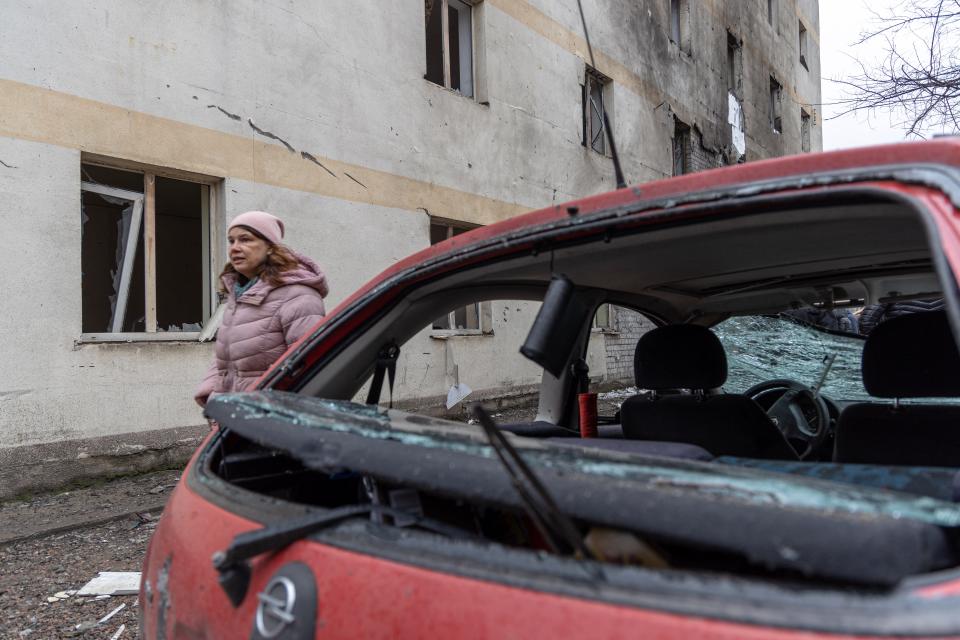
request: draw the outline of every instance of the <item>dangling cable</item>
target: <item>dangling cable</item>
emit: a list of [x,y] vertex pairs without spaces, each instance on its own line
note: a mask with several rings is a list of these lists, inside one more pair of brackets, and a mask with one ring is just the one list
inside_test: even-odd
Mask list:
[[[627,187],[618,156],[617,150],[605,105],[601,104],[604,127],[611,150],[611,154],[614,166],[615,176],[618,189]],[[582,6],[581,0],[577,0],[578,7],[581,18],[591,66],[592,68],[597,69],[590,41],[585,17]]]

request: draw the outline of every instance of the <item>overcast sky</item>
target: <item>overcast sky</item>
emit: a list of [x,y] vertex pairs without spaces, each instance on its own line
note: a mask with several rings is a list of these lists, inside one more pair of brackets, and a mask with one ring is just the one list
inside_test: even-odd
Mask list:
[[889,8],[902,4],[894,0],[820,0],[820,44],[822,73],[823,125],[823,146],[825,150],[904,140],[904,129],[897,127],[898,115],[885,111],[878,111],[872,114],[862,113],[829,119],[841,109],[831,103],[843,96],[844,88],[830,80],[857,74],[860,68],[851,56],[867,61],[880,57],[883,51],[883,41],[852,46],[861,31],[869,27],[873,15],[870,10],[883,14]]

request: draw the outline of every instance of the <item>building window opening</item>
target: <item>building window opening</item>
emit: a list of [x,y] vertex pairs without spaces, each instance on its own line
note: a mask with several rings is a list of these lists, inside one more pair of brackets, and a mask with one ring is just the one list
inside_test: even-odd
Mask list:
[[734,95],[739,99],[742,91],[742,47],[740,42],[732,33],[727,32],[727,76],[728,92]]
[[767,0],[767,11],[768,23],[772,25],[775,23],[776,13],[776,0]]
[[800,111],[801,115],[801,148],[802,152],[806,153],[811,151],[811,115],[804,109],[802,107]]
[[781,111],[782,85],[771,75],[769,89],[769,106],[771,127],[775,133],[780,134],[782,131],[782,116]]
[[689,13],[689,7],[688,0],[670,0],[669,13],[669,35],[670,41],[677,45],[684,52],[689,53],[688,48],[690,38]]
[[675,125],[674,134],[672,142],[673,168],[673,175],[678,176],[690,173],[691,167],[691,130],[689,126],[678,119],[675,119]]
[[[461,333],[481,333],[483,328],[482,317],[482,307],[480,302],[476,302],[464,307],[458,308],[435,320],[432,325],[432,329],[436,331],[451,331]],[[434,245],[471,230],[477,227],[451,223],[443,221],[432,221],[430,227],[430,244]]]
[[681,0],[670,0],[670,38],[674,43],[679,45],[681,42]]
[[614,331],[614,318],[612,312],[612,305],[608,304],[603,304],[598,307],[593,320],[593,328],[605,331]]
[[454,90],[468,97],[474,96],[473,64],[473,6],[460,0],[425,0],[426,52],[427,69],[424,77],[431,82]]
[[604,111],[604,94],[607,89],[610,79],[588,66],[585,73],[585,81],[582,87],[583,123],[583,145],[600,154],[605,154],[606,150]]
[[212,302],[210,268],[209,217],[210,185],[84,163],[81,167],[81,247],[82,332],[86,334],[112,333],[199,332],[211,312]]
[[806,29],[801,20],[799,23],[799,59],[800,63],[805,69],[809,70],[807,59],[808,53],[808,35]]

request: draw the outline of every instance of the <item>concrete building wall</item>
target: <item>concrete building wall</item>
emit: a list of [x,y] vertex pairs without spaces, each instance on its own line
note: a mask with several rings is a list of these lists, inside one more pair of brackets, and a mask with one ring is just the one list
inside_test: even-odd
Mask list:
[[[275,211],[287,221],[291,246],[316,258],[330,275],[329,309],[390,263],[428,245],[431,216],[484,225],[528,210],[613,188],[611,160],[582,145],[582,88],[588,56],[575,4],[538,0],[484,0],[474,6],[477,98],[468,98],[425,80],[424,0],[366,3],[309,0],[151,3],[108,0],[49,3],[9,0],[0,27],[0,208],[8,224],[0,265],[0,290],[6,295],[0,330],[0,460],[29,460],[24,448],[104,437],[102,448],[137,447],[137,435],[184,427],[202,433],[202,418],[190,395],[212,354],[211,345],[188,341],[86,342],[81,337],[80,163],[92,160],[204,180],[212,186],[213,262],[225,260],[221,233],[230,217],[251,207]],[[747,160],[800,151],[798,105],[818,105],[820,96],[816,0],[783,0],[774,25],[765,20],[765,0],[686,2],[686,39],[675,45],[669,38],[669,2],[585,1],[597,70],[611,80],[604,93],[628,180],[635,183],[671,175],[675,117],[696,133],[697,169],[729,161],[730,131],[724,66],[727,29],[743,40]],[[462,338],[445,344],[425,332],[407,352],[400,395],[442,396],[450,381],[437,355],[450,344],[467,367],[460,378],[488,392],[535,385],[538,373],[530,364],[479,370],[502,361],[504,347],[514,355],[519,328],[532,322],[533,310],[522,305],[509,321],[494,313],[494,338]],[[785,114],[782,134],[771,132],[766,111],[770,75],[783,79]],[[798,69],[796,23],[806,19],[811,40],[809,70]],[[591,346],[592,371],[605,371],[612,360]],[[820,127],[812,127],[813,149],[820,149]],[[79,456],[73,443],[56,456]]]

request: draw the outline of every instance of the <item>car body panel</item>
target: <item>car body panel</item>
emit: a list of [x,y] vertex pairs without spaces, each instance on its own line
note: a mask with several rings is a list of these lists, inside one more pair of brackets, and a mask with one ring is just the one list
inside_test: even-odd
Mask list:
[[[892,634],[960,636],[943,612],[960,611],[960,576],[954,570],[903,585],[893,600],[879,602],[872,626],[864,614],[854,625],[838,609],[805,624],[769,619],[762,600],[748,601],[724,614],[691,600],[681,613],[656,604],[628,606],[510,583],[508,577],[465,575],[420,563],[351,550],[314,538],[299,541],[278,552],[257,558],[248,595],[236,610],[218,584],[211,554],[226,548],[237,534],[263,526],[268,505],[250,500],[247,508],[231,506],[249,499],[240,494],[222,500],[197,480],[208,438],[188,465],[185,478],[173,493],[148,550],[141,593],[145,638],[249,638],[258,593],[277,567],[297,559],[316,569],[319,592],[317,638],[421,636],[492,637],[620,637],[803,638],[822,637],[880,637]],[[960,195],[955,174],[960,166],[960,141],[944,140],[762,161],[664,180],[548,208],[457,236],[398,262],[352,294],[287,352],[258,383],[259,388],[294,389],[312,366],[317,366],[354,332],[419,283],[467,266],[614,229],[735,214],[737,203],[829,194],[846,186],[875,189],[918,204],[929,217],[931,233],[941,250],[945,271],[955,278],[960,272]],[[935,613],[926,618],[918,612],[912,629],[910,615],[930,606]],[[957,308],[957,290],[944,292]]]
[[[668,640],[686,638],[799,640],[806,638],[873,638],[887,635],[837,634],[745,624],[604,603],[451,574],[305,540],[255,560],[253,577],[246,600],[235,610],[217,583],[217,575],[209,558],[228,545],[234,535],[257,528],[260,524],[214,506],[183,483],[176,490],[155,534],[141,589],[144,635],[148,638],[237,638],[251,635],[258,594],[278,568],[296,560],[315,568],[319,589],[316,639],[397,637],[516,638],[559,637],[621,638],[638,636]],[[923,598],[960,602],[957,593],[945,594],[941,585],[939,592],[927,588],[918,594]],[[731,605],[730,616],[762,605],[745,600],[741,611]],[[910,599],[899,605],[908,609]]]

